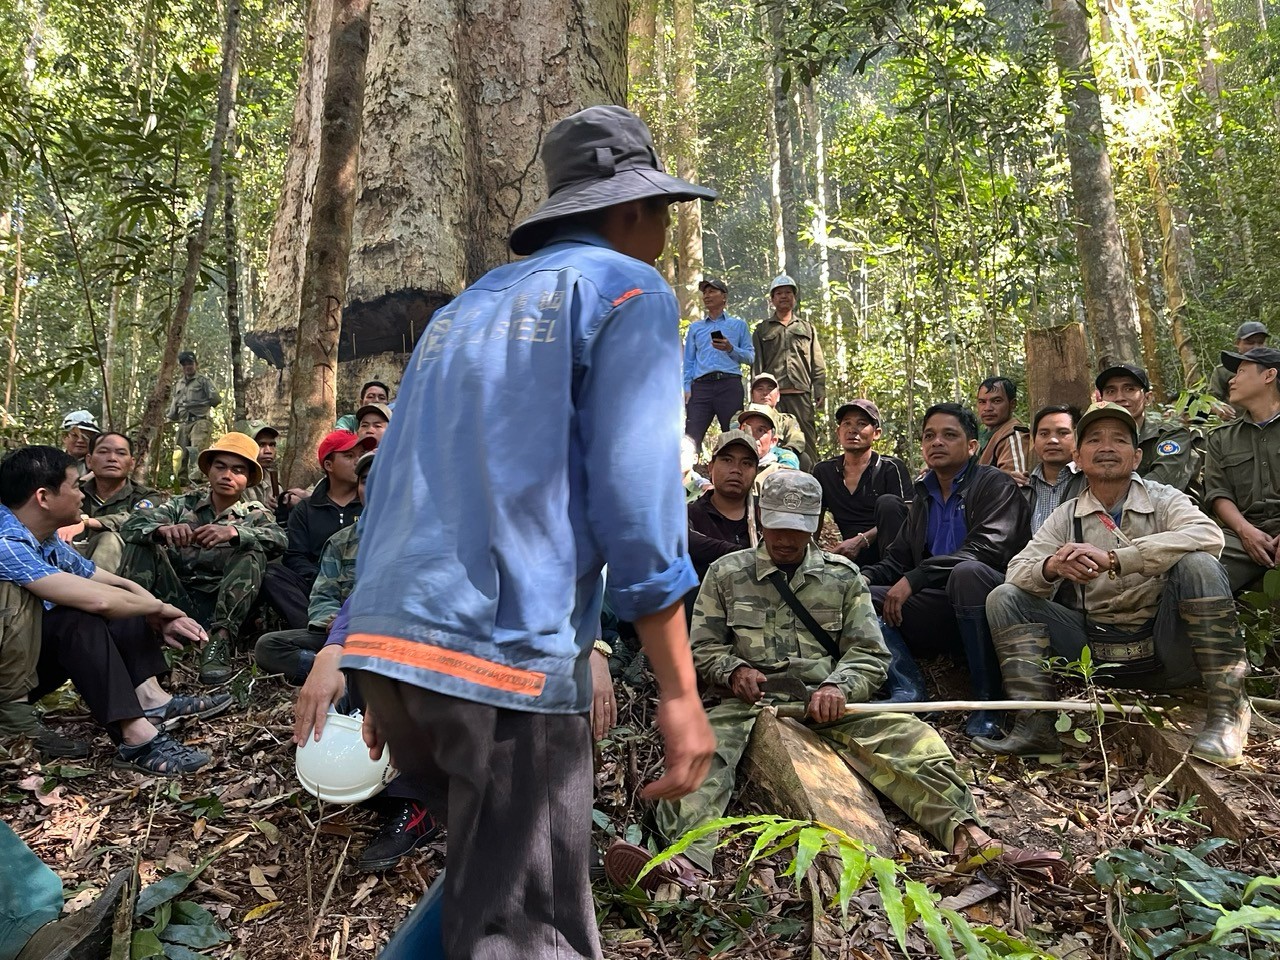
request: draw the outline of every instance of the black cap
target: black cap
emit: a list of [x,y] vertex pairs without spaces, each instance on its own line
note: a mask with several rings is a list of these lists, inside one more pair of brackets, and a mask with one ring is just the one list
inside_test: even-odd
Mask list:
[[1144,390],[1151,390],[1150,381],[1146,371],[1142,368],[1132,364],[1117,364],[1103,370],[1096,378],[1095,385],[1098,390],[1102,391],[1109,380],[1117,376],[1129,376],[1136,380]]
[[1239,326],[1236,332],[1236,341],[1243,340],[1253,336],[1261,335],[1265,338],[1269,338],[1270,334],[1268,328],[1263,324],[1257,321],[1246,321]]
[[877,405],[869,399],[859,398],[841,404],[836,411],[835,424],[841,423],[847,413],[855,409],[860,411],[867,416],[876,427],[881,426],[881,416]]
[[1221,352],[1221,363],[1232,373],[1236,372],[1241,362],[1250,362],[1263,367],[1280,370],[1280,350],[1272,347],[1261,346],[1253,348],[1244,354],[1227,351]]
[[666,174],[655,149],[649,129],[638,116],[620,105],[591,106],[560,121],[548,132],[541,151],[548,187],[548,198],[534,213],[514,228],[509,239],[510,248],[518,255],[529,255],[545,244],[552,231],[552,221],[649,197],[666,197],[672,202],[698,199],[715,200],[717,191]]
[[709,287],[717,289],[727,296],[728,292],[726,284],[721,280],[713,278],[705,278],[699,284],[699,291],[704,292]]
[[186,351],[181,351],[178,355],[177,359],[180,365],[190,362],[192,363],[196,362],[196,356],[194,352],[188,350]]

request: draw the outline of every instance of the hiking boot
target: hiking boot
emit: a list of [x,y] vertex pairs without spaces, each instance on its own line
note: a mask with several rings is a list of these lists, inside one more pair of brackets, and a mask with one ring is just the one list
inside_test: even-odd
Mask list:
[[362,853],[357,863],[359,869],[370,872],[390,869],[405,855],[428,842],[440,833],[440,828],[426,808],[411,800],[393,801],[396,805],[383,820],[378,834]]
[[212,633],[202,649],[200,657],[199,682],[206,685],[215,685],[226,681],[231,675],[233,671],[231,664],[231,642],[225,631],[219,630]]
[[98,960],[110,954],[115,913],[124,895],[134,870],[126,869],[118,872],[94,902],[74,913],[62,916],[43,925],[36,931],[14,960]]
[[1245,686],[1250,669],[1243,641],[1238,635],[1235,603],[1230,597],[1183,600],[1179,602],[1179,615],[1185,624],[1196,664],[1208,694],[1207,715],[1203,728],[1196,736],[1190,748],[1191,756],[1226,766],[1233,766],[1242,762],[1251,716],[1251,707]]
[[[1002,666],[1004,685],[1010,699],[1033,700],[1050,700],[1055,692],[1053,678],[1044,670],[1043,661],[1049,653],[1050,643],[1047,627],[1041,623],[1010,627],[992,637],[996,652]],[[1035,758],[1043,762],[1056,762],[1062,759],[1062,750],[1052,715],[1039,711],[1018,711],[1014,726],[1003,738],[975,737],[972,742],[976,749],[989,754]]]
[[87,744],[65,737],[48,727],[41,721],[34,705],[19,701],[0,703],[0,738],[24,737],[32,741],[39,753],[46,758],[57,759],[80,759],[88,756],[90,751]]

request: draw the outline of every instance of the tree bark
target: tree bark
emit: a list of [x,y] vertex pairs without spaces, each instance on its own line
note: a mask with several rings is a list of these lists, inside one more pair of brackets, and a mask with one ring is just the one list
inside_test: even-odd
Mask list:
[[240,16],[239,0],[229,0],[222,42],[222,64],[217,99],[217,111],[210,151],[210,166],[200,220],[187,242],[187,259],[182,283],[168,329],[160,366],[145,406],[135,449],[136,462],[135,477],[144,478],[150,465],[152,448],[159,434],[177,367],[176,360],[180,349],[200,272],[200,266],[211,233],[217,198],[222,185],[223,149],[234,95],[233,80],[238,47]]
[[19,193],[14,200],[14,213],[12,219],[14,241],[14,277],[13,296],[10,321],[8,359],[4,399],[4,408],[7,416],[14,417],[12,405],[16,374],[18,334],[21,316],[23,279],[23,216],[21,208],[21,197]]
[[1131,224],[1126,234],[1130,269],[1133,282],[1140,323],[1143,364],[1148,373],[1153,392],[1159,402],[1168,398],[1163,374],[1158,356],[1158,336],[1159,322],[1152,300],[1141,230],[1137,224]]
[[[697,34],[694,23],[694,0],[673,0],[674,50],[674,141],[677,176],[695,183],[698,178],[699,162],[699,135],[696,82],[696,56]],[[678,228],[678,296],[683,317],[690,318],[702,315],[698,286],[704,271],[704,257],[700,200],[677,204]]]
[[320,474],[314,452],[337,415],[337,359],[358,178],[358,164],[369,35],[370,0],[335,0],[329,37],[330,45],[317,173],[319,191],[314,202],[303,275],[301,305],[291,377],[289,437],[281,472],[286,486],[305,486]]
[[799,214],[794,177],[789,95],[783,87],[782,48],[785,36],[785,12],[782,3],[771,3],[768,9],[769,36],[773,44],[773,61],[769,76],[773,107],[773,124],[777,145],[777,187],[782,225],[782,247],[784,251],[784,261],[781,265],[782,272],[794,274],[799,268],[798,237]]
[[1081,0],[1047,0],[1054,50],[1066,112],[1065,120],[1077,243],[1083,289],[1084,308],[1098,366],[1135,361],[1139,355],[1138,323],[1129,287],[1124,250],[1116,209],[1111,167],[1090,48],[1087,15]]
[[224,203],[223,216],[226,253],[226,314],[232,374],[232,386],[234,409],[234,420],[238,422],[247,418],[245,389],[239,273],[240,269],[238,228],[236,209],[236,178],[229,164],[224,175]]
[[[825,137],[818,84],[816,80],[803,86],[801,92],[804,113],[812,142],[813,179],[814,183],[813,204],[813,217],[810,228],[817,257],[819,285],[819,316],[824,327],[832,322],[833,316],[830,294],[831,264],[827,232],[828,228]],[[843,351],[837,351],[840,376],[844,376],[845,372]],[[837,343],[843,340],[843,333],[838,326],[835,331]],[[839,317],[834,320],[839,324]]]

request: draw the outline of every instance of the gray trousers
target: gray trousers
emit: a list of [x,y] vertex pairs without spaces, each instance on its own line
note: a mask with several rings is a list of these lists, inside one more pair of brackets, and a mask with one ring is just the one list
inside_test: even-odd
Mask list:
[[[1124,685],[1153,691],[1194,685],[1201,679],[1179,610],[1180,601],[1186,599],[1230,598],[1231,592],[1226,572],[1221,564],[1208,553],[1194,552],[1185,556],[1168,571],[1168,578],[1158,606],[1154,627],[1155,652],[1160,665],[1152,672],[1125,675]],[[1045,624],[1049,630],[1052,654],[1075,661],[1087,643],[1083,613],[1059,603],[1039,598],[1013,585],[1005,584],[992,591],[987,600],[987,620],[994,635],[1009,627],[1030,624]]]
[[591,745],[587,715],[542,714],[503,709],[441,695],[366,671],[356,671],[357,682],[384,735],[396,766],[436,798],[443,794],[447,802],[447,872],[443,911],[444,953],[453,960],[561,960],[601,957],[589,876],[593,782]]
[[327,633],[303,628],[272,632],[262,635],[255,644],[254,659],[264,672],[274,674],[283,674],[292,681],[301,682],[308,674],[317,652],[321,650],[327,639]]

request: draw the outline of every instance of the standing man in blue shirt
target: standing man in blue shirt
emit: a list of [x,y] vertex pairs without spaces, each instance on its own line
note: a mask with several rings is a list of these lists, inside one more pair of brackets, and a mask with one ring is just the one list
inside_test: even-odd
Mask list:
[[686,332],[683,369],[686,409],[685,434],[694,440],[699,449],[713,419],[718,419],[722,432],[730,429],[733,416],[743,407],[744,393],[741,366],[752,364],[755,354],[746,320],[726,314],[728,287],[719,279],[705,279],[699,284],[707,314],[692,323]]
[[[643,121],[620,106],[595,106],[562,120],[548,133],[542,151],[550,197],[511,233],[510,247],[526,259],[491,270],[434,315],[405,372],[396,409],[370,474],[343,667],[355,670],[367,703],[366,740],[377,757],[386,743],[396,765],[416,782],[447,796],[448,868],[443,907],[443,938],[447,956],[498,959],[601,957],[589,879],[592,793],[590,654],[599,628],[603,593],[616,615],[634,623],[659,685],[657,723],[665,742],[665,774],[643,791],[651,799],[676,799],[695,790],[707,773],[715,744],[696,686],[681,600],[698,583],[687,552],[687,522],[681,486],[678,310],[674,294],[652,265],[664,248],[672,201],[715,198],[715,192],[665,174]],[[660,481],[635,485],[635,475]]]
[[[961,651],[968,664],[975,700],[999,699],[1002,694],[1002,677],[986,619],[986,596],[1003,581],[1007,565],[1029,540],[1030,507],[1012,478],[997,467],[977,463],[978,421],[973,412],[956,403],[939,403],[927,409],[923,420],[921,444],[927,471],[915,482],[913,498],[904,526],[879,563],[863,569],[876,611],[881,614],[884,638],[892,656],[889,681],[891,699],[923,699],[923,681],[911,655]],[[992,736],[1001,732],[1001,718],[987,710],[973,713],[964,728],[969,736]]]

